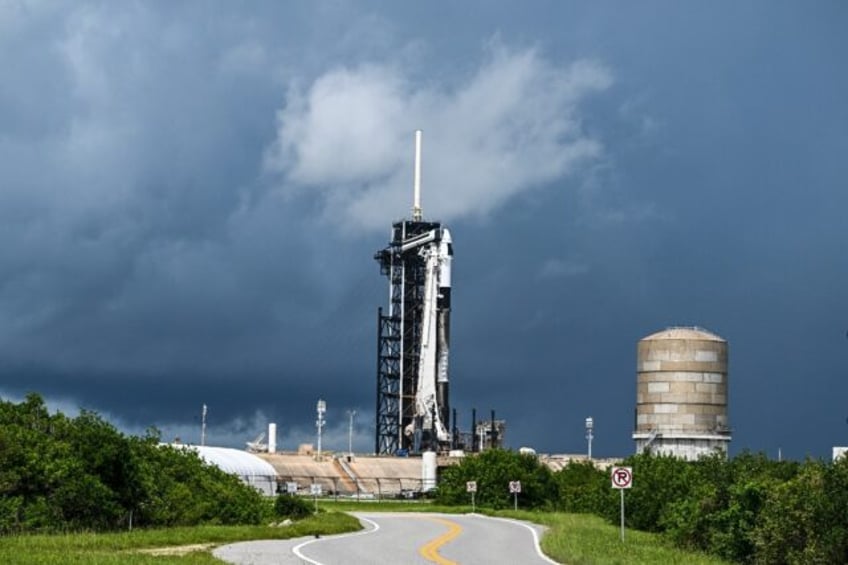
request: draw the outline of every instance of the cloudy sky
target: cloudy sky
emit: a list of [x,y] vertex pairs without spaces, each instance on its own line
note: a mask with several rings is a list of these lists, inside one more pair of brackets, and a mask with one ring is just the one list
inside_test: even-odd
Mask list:
[[69,2],[0,0],[0,396],[14,401],[35,390],[58,410],[94,409],[131,434],[155,425],[166,435],[199,442],[201,405],[209,405],[209,443],[242,446],[275,420],[285,449],[314,440],[314,401],[327,400],[328,448],[346,448],[349,410],[355,410],[355,448],[373,450],[377,307],[387,303],[387,285],[372,254],[387,244],[391,222],[410,215],[414,129],[424,129],[423,204],[425,216],[450,226],[455,246],[452,345],[452,400],[467,428],[472,407],[508,419],[508,444],[550,452],[582,452],[584,417],[596,418],[596,455],[632,453],[636,341],[670,325],[700,325],[730,342],[730,414],[734,451],[747,448],[793,457],[828,456],[832,445],[848,445],[848,65],[848,6],[841,2],[650,3],[480,2]]

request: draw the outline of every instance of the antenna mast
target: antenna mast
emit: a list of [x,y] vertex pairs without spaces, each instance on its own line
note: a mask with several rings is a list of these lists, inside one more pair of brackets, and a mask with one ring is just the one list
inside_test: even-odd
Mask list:
[[421,205],[421,161],[422,139],[422,130],[415,130],[415,150],[414,173],[414,197],[412,213],[413,221],[420,222],[423,216]]
[[322,461],[322,431],[325,424],[324,415],[326,412],[326,403],[323,399],[319,399],[316,406],[317,416],[316,422],[317,434],[317,461]]
[[205,446],[206,435],[207,419],[207,405],[204,403],[202,407],[202,417],[201,440],[201,446]]

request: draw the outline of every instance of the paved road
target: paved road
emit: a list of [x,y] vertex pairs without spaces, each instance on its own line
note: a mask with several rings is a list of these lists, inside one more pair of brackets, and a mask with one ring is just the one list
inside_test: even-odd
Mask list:
[[335,565],[339,564],[352,565],[425,565],[435,563],[439,565],[514,565],[518,563],[530,565],[556,563],[544,556],[538,548],[538,539],[542,529],[538,526],[518,521],[474,515],[463,515],[424,513],[355,513],[366,529],[357,533],[321,538],[301,538],[293,540],[268,540],[238,543],[220,547],[213,552],[215,556],[229,563],[244,565]]

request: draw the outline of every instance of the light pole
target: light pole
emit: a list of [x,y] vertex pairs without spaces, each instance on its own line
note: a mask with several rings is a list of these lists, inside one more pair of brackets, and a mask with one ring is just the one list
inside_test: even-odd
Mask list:
[[592,449],[593,433],[593,429],[594,425],[592,417],[587,417],[585,421],[586,438],[588,442],[588,459],[591,460],[592,458]]
[[317,433],[317,460],[321,461],[322,443],[322,429],[326,422],[324,419],[324,415],[326,411],[326,404],[324,400],[319,399],[317,403],[317,417],[316,421]]
[[207,421],[207,405],[204,403],[202,407],[202,414],[201,437],[201,446],[205,446],[206,437]]
[[352,443],[353,425],[353,421],[356,414],[356,410],[348,410],[347,413],[349,417],[349,457],[351,460],[353,456],[352,449]]

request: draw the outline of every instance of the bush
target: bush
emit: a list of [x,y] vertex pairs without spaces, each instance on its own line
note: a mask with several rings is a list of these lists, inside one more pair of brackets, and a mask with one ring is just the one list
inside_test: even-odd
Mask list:
[[832,464],[815,461],[805,461],[796,477],[770,490],[763,508],[753,537],[756,548],[756,563],[848,563],[848,525],[845,520],[848,515],[848,460],[842,458]]
[[307,517],[312,514],[312,507],[307,501],[295,495],[287,494],[279,494],[275,500],[274,509],[275,515],[282,518],[301,519]]
[[145,440],[137,440],[134,445],[144,463],[144,469],[141,477],[143,498],[135,515],[137,525],[183,526],[201,524],[257,524],[262,521],[264,512],[262,494],[241,482],[238,478],[204,462],[194,451],[161,445],[149,438]]
[[762,510],[771,491],[790,480],[798,473],[797,463],[771,461],[765,455],[744,452],[729,461],[722,455],[718,454],[687,464],[692,468],[691,488],[685,498],[670,503],[664,511],[660,526],[677,545],[692,549],[705,551],[729,560],[740,562],[750,561],[756,553],[755,532],[761,519]]
[[93,412],[83,411],[77,418],[67,418],[59,412],[51,416],[39,395],[31,394],[20,405],[0,400],[0,534],[13,532],[87,530],[99,531],[121,529],[130,525],[156,526],[208,524],[256,524],[262,521],[265,510],[261,494],[235,477],[203,462],[195,452],[160,445],[158,433],[149,433],[144,437],[126,437]]
[[558,509],[571,513],[586,513],[603,514],[605,505],[609,504],[610,479],[608,473],[599,469],[590,461],[584,462],[571,462],[554,475],[559,491],[559,504]]
[[[691,463],[668,455],[655,455],[648,453],[631,456],[624,461],[623,465],[633,467],[633,486],[625,491],[626,520],[627,526],[644,531],[658,532],[663,530],[663,516],[672,503],[686,498],[692,491],[695,477]],[[602,509],[603,515],[612,523],[616,523],[620,520],[619,493],[610,487],[608,494],[608,498]]]
[[518,496],[518,505],[523,509],[553,508],[557,497],[557,487],[550,470],[539,462],[534,455],[526,455],[502,449],[490,449],[479,454],[467,456],[457,465],[444,469],[436,494],[437,502],[450,505],[469,505],[471,501],[466,489],[466,482],[477,481],[476,503],[480,506],[496,509],[510,508],[514,505],[513,495],[509,493],[509,482],[520,481],[522,491]]

